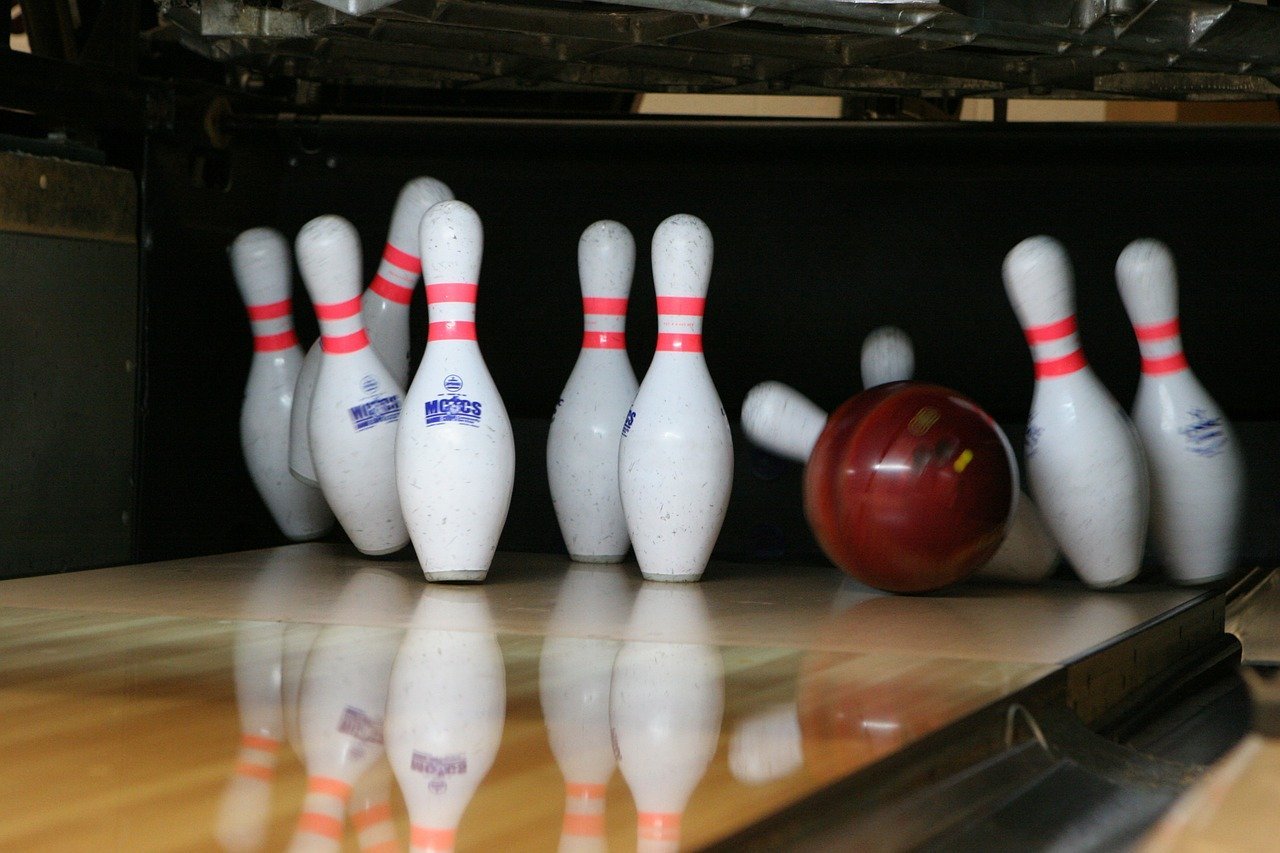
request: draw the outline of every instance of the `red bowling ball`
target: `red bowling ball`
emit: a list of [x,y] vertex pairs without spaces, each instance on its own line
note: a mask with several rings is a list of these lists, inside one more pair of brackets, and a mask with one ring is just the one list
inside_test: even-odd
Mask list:
[[948,388],[906,380],[875,387],[848,400],[831,415],[810,456],[804,475],[804,506],[810,526],[826,555],[853,578],[876,588],[893,592],[921,592],[940,588],[966,578],[994,554],[1007,532],[1017,487],[1016,463],[1009,442],[993,419],[971,400]]

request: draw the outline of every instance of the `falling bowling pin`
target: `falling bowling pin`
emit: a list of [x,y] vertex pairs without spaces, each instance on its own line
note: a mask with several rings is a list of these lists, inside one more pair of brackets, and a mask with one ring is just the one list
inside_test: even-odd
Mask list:
[[860,364],[863,387],[867,389],[891,382],[910,379],[914,372],[914,354],[911,339],[903,330],[892,326],[881,326],[869,333],[862,344]]
[[430,322],[425,354],[408,394],[396,446],[397,484],[406,522],[425,577],[430,581],[481,581],[485,579],[508,513],[514,482],[515,449],[512,428],[505,407],[478,347],[475,321],[477,286],[483,250],[482,224],[474,209],[455,199],[434,205],[422,219],[420,237],[426,261],[424,268]]
[[577,562],[621,562],[631,548],[618,483],[619,431],[639,387],[625,345],[625,320],[635,261],[635,243],[627,227],[614,221],[598,221],[584,231],[577,247],[584,316],[583,346],[552,418],[547,444],[547,471],[552,501],[569,554]]
[[[400,387],[407,387],[409,375],[409,306],[421,269],[418,228],[423,215],[434,203],[453,198],[452,192],[445,184],[431,177],[422,176],[405,183],[397,198],[378,271],[361,298],[361,311],[371,345]],[[307,353],[296,387],[295,396],[299,409],[290,422],[289,466],[295,477],[312,485],[317,484],[307,430],[308,407],[319,369],[321,348],[318,340]]]
[[311,220],[301,229],[296,242],[299,267],[321,325],[322,357],[308,420],[308,434],[321,489],[345,531],[359,550],[371,556],[399,551],[408,541],[395,484],[395,442],[403,392],[371,347],[360,313],[360,242],[354,227],[344,218],[328,215]]
[[1064,247],[1051,237],[1039,236],[1023,240],[1008,253],[1003,264],[1004,285],[1032,352],[1036,379],[1026,433],[1026,468],[1031,491],[1047,525],[1072,567],[1087,584],[1100,588],[1120,585],[1134,578],[1140,570],[1148,518],[1148,476],[1139,439],[1132,423],[1089,367],[1078,338],[1072,272]]
[[1129,243],[1117,260],[1116,275],[1120,293],[1136,334],[1142,357],[1142,372],[1131,416],[1144,446],[1151,479],[1152,533],[1169,577],[1178,583],[1203,583],[1219,579],[1232,572],[1240,529],[1244,480],[1241,450],[1226,416],[1189,368],[1181,346],[1176,265],[1168,248],[1158,241],[1145,239]]
[[705,224],[695,216],[680,213],[661,222],[652,239],[652,267],[658,307],[658,334],[655,354],[623,425],[619,456],[620,489],[629,535],[643,576],[648,580],[697,581],[705,570],[728,508],[733,475],[733,451],[730,427],[703,356],[702,325],[713,254],[713,237]]
[[505,667],[483,588],[429,586],[423,591],[391,673],[385,730],[386,752],[410,816],[411,850],[415,853],[445,853],[454,849],[458,825],[481,782],[494,763],[503,732],[506,704]]
[[709,618],[699,587],[646,583],[639,590],[627,628],[627,639],[615,659],[610,696],[610,719],[619,768],[633,796],[637,812],[638,851],[645,853],[679,849],[683,816],[694,790],[706,772],[718,744],[724,705],[724,671],[720,650],[712,643]]
[[240,415],[240,434],[243,453],[252,481],[280,530],[291,540],[303,541],[320,537],[332,527],[334,518],[319,489],[297,481],[288,470],[289,425],[294,401],[293,395],[303,358],[293,326],[290,292],[292,267],[287,243],[279,232],[264,227],[243,231],[229,247],[231,265],[253,329],[254,351]]

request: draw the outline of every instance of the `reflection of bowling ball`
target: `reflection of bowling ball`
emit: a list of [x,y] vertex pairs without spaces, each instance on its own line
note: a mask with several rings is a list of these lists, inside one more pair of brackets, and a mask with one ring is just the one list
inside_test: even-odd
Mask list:
[[891,592],[915,592],[936,589],[967,577],[993,555],[1006,534],[1017,486],[1016,465],[1010,445],[997,424],[972,401],[954,391],[936,385],[907,381],[875,387],[851,398],[831,415],[813,450],[805,470],[804,499],[806,515],[817,540],[829,558],[858,581]]

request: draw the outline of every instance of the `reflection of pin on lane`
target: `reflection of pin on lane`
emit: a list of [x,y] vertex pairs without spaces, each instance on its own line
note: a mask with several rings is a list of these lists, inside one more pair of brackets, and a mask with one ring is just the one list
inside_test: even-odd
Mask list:
[[[741,416],[744,432],[754,443],[779,456],[805,465],[827,422],[827,413],[798,391],[780,382],[767,381],[754,386],[744,399]],[[1014,495],[1018,501],[1004,543],[991,559],[974,576],[1028,582],[1041,581],[1051,573],[1057,559],[1057,549],[1043,528],[1031,502],[1023,496]]]
[[618,485],[618,454],[621,427],[639,387],[625,345],[626,314],[635,263],[635,243],[629,230],[618,222],[598,221],[584,230],[578,245],[578,261],[584,313],[583,345],[553,416],[547,440],[548,481],[558,522],[571,558],[579,562],[620,562],[631,548]]
[[645,583],[638,594],[627,628],[627,639],[615,660],[611,688],[610,718],[618,765],[632,794],[637,810],[638,851],[673,851],[679,848],[683,815],[714,754],[719,737],[724,703],[724,674],[720,650],[711,643],[710,622],[700,588],[696,587]]
[[627,618],[631,594],[626,574],[617,566],[571,565],[560,588],[541,651],[539,671],[540,701],[552,752],[565,781],[566,802],[559,849],[563,853],[605,850],[605,792],[616,765],[609,728],[609,698],[612,670],[621,642],[608,638]]
[[233,661],[240,726],[240,746],[234,770],[221,799],[214,834],[225,848],[232,851],[256,850],[262,847],[270,814],[270,802],[280,746],[285,736],[281,694],[281,666],[283,646],[283,624],[276,622],[242,622],[237,626],[233,651]]
[[348,815],[356,833],[358,846],[365,853],[389,853],[402,849],[395,824],[391,805],[393,778],[385,752],[368,771],[364,773],[354,785],[348,805]]
[[680,213],[661,222],[652,238],[652,266],[658,313],[657,350],[623,424],[619,453],[619,484],[629,535],[643,576],[648,580],[697,581],[705,570],[727,511],[732,483],[733,452],[730,428],[704,358],[702,342],[703,317],[712,266],[713,242],[709,228],[697,217]]
[[1073,276],[1065,248],[1051,237],[1029,237],[1010,250],[1002,266],[1005,288],[1032,352],[1036,378],[1026,436],[1027,480],[1045,522],[1078,575],[1093,587],[1110,587],[1132,580],[1140,569],[1148,518],[1148,477],[1142,451],[1132,423],[1088,366],[1077,333]]
[[508,513],[514,482],[515,451],[512,428],[505,407],[478,347],[475,322],[477,290],[483,249],[483,230],[477,213],[462,201],[448,201],[435,205],[423,218],[419,229],[430,318],[426,350],[407,397],[396,445],[397,486],[413,545],[427,581],[483,581],[487,575]]
[[496,758],[505,718],[505,669],[483,588],[431,586],[423,592],[392,669],[387,704],[386,751],[409,813],[412,851],[440,853],[454,849],[457,827],[474,794]]
[[1243,503],[1244,467],[1239,446],[1225,414],[1192,373],[1183,354],[1178,311],[1177,274],[1173,256],[1165,245],[1153,240],[1137,240],[1127,246],[1116,261],[1116,276],[1120,293],[1136,334],[1142,358],[1142,372],[1131,415],[1143,444],[1151,475],[1152,531],[1167,573],[1175,581],[1185,583],[1209,582],[1223,577],[1233,570]]
[[337,850],[341,845],[347,808],[354,787],[383,755],[383,727],[391,667],[404,632],[400,629],[356,624],[370,612],[394,613],[404,606],[406,591],[404,579],[386,570],[363,568],[351,578],[336,602],[330,624],[321,629],[307,658],[299,695],[299,727],[308,779],[307,791],[291,847],[295,851]]
[[299,232],[296,249],[299,267],[320,323],[322,355],[307,426],[320,489],[354,545],[367,555],[387,554],[400,549],[409,541],[395,488],[395,439],[403,392],[371,348],[359,309],[360,247],[354,226],[339,216],[322,216],[308,222]]
[[288,245],[281,234],[265,227],[242,232],[228,248],[232,269],[252,325],[254,350],[240,415],[240,435],[245,462],[253,482],[278,527],[290,539],[301,541],[320,537],[332,527],[334,518],[318,489],[292,478],[288,469],[289,424],[293,405],[293,392],[303,360],[293,327],[291,291],[291,267]]
[[[405,387],[409,373],[409,306],[421,266],[418,242],[418,225],[426,211],[436,203],[453,197],[451,190],[438,180],[426,176],[416,178],[405,184],[397,197],[379,269],[361,299],[361,311],[372,347],[400,387]],[[294,395],[299,407],[290,422],[289,466],[295,477],[314,486],[316,481],[307,429],[310,402],[319,368],[320,344],[318,340],[307,353]]]

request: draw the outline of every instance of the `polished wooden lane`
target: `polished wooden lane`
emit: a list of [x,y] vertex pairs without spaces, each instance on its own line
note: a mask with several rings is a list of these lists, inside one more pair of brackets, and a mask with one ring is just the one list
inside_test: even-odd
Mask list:
[[[1066,585],[1053,589],[966,585],[941,596],[901,597],[877,594],[824,567],[712,565],[702,584],[641,584],[635,566],[587,567],[545,555],[500,554],[487,584],[473,587],[427,586],[410,561],[368,560],[338,546],[305,545],[240,554],[0,582],[0,745],[8,759],[0,773],[0,850],[166,850],[285,849],[294,833],[308,784],[299,722],[324,690],[337,690],[337,705],[374,683],[394,693],[413,667],[395,662],[414,644],[457,656],[448,663],[464,684],[477,649],[495,648],[505,697],[496,757],[468,802],[456,835],[459,850],[636,849],[638,810],[679,814],[679,842],[687,848],[714,842],[991,704],[1003,702],[1147,627],[1157,633],[1206,600],[1203,592],[1157,588],[1101,594]],[[391,831],[403,850],[411,834],[399,788],[366,782],[352,796],[390,805],[390,818],[365,830],[367,846]],[[646,761],[668,784],[656,793],[628,785]],[[602,781],[578,779],[567,819],[566,778],[593,764]],[[681,810],[669,803],[681,775],[693,786]],[[359,850],[355,822],[347,819],[342,845]],[[348,663],[326,682],[327,662],[340,653]],[[610,767],[619,752],[629,778]]]

